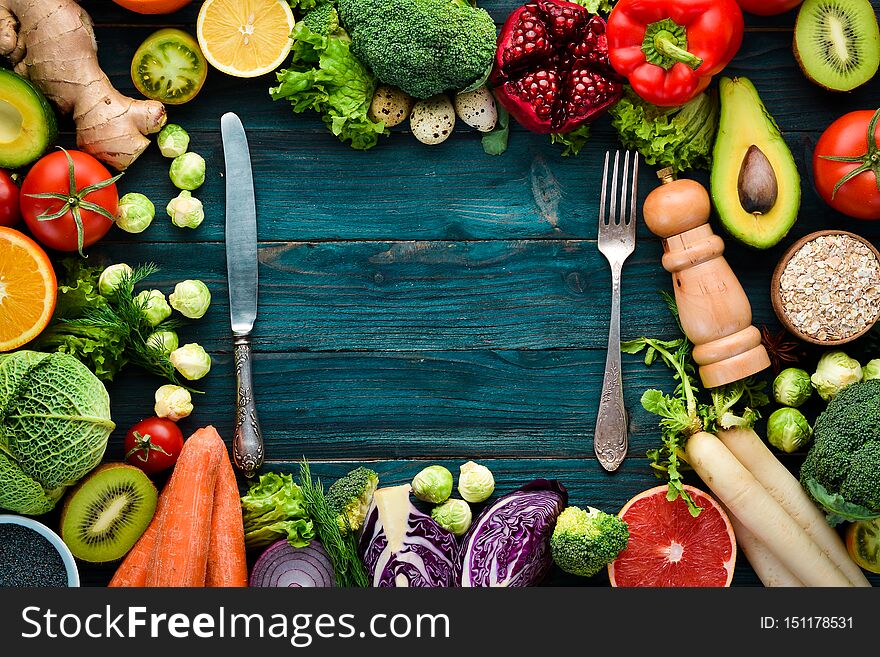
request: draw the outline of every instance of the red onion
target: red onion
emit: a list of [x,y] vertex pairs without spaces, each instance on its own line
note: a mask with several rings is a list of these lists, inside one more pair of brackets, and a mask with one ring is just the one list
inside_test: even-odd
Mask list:
[[259,558],[254,566],[250,579],[250,587],[335,587],[336,583],[332,565],[328,556],[320,542],[313,540],[308,546],[301,548],[291,546],[286,540],[282,539],[269,546]]

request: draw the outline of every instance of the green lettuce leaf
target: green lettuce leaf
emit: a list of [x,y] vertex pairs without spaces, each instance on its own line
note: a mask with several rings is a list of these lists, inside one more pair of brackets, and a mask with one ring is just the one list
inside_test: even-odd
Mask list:
[[383,123],[370,120],[367,115],[377,81],[370,71],[350,52],[350,38],[341,28],[327,35],[312,31],[303,20],[296,24],[292,36],[294,42],[290,67],[277,73],[278,85],[270,89],[270,95],[275,100],[287,99],[296,113],[313,110],[321,114],[324,122],[340,140],[359,150],[365,150],[375,146],[380,135],[389,134]]
[[609,14],[616,3],[617,0],[574,0],[574,2],[586,8],[590,13],[594,14],[598,13]]
[[246,544],[248,548],[264,547],[284,537],[293,547],[306,547],[315,535],[313,523],[306,509],[304,496],[300,487],[294,482],[291,474],[279,474],[270,472],[260,476],[258,482],[254,483],[241,499]]
[[672,167],[678,172],[696,168],[708,169],[711,165],[711,154],[718,123],[719,108],[717,98],[709,93],[700,94],[693,100],[679,108],[662,108],[646,103],[628,87],[623,97],[610,111],[612,122],[624,146],[639,151],[647,164],[662,167]]
[[79,319],[88,311],[108,309],[107,300],[98,292],[98,279],[102,270],[100,267],[87,267],[78,260],[69,259],[62,262],[57,300],[52,322],[33,344],[33,348],[43,351],[66,353],[75,357],[85,364],[103,381],[110,381],[128,361],[124,351],[129,332],[124,327],[107,324],[99,326],[83,326],[69,325],[64,321]]
[[563,157],[574,156],[578,155],[588,140],[591,134],[589,124],[585,124],[571,132],[567,133],[551,133],[551,144],[561,145],[564,147],[561,154]]

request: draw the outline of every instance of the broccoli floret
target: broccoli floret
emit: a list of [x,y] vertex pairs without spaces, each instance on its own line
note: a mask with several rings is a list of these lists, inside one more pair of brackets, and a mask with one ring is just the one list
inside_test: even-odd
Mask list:
[[845,520],[860,520],[872,517],[880,517],[880,380],[871,380],[848,386],[834,398],[816,421],[814,428],[814,443],[801,469],[800,482],[829,514],[829,521],[835,523]]
[[302,20],[305,26],[314,33],[325,36],[335,33],[339,28],[339,21],[338,12],[331,2],[324,2],[305,14]]
[[425,98],[449,90],[461,90],[484,76],[492,64],[496,48],[496,26],[486,10],[473,7],[467,0],[339,0],[338,6],[343,25],[351,37],[353,53],[370,68],[380,81],[397,87],[417,98]]
[[359,467],[338,480],[328,489],[327,496],[328,507],[336,514],[340,529],[344,534],[350,531],[358,531],[362,526],[379,481],[377,473],[364,467]]
[[575,575],[590,577],[596,574],[608,565],[627,547],[629,536],[628,525],[618,517],[590,507],[586,511],[576,507],[568,507],[558,516],[551,540],[551,550],[554,561],[562,570]]

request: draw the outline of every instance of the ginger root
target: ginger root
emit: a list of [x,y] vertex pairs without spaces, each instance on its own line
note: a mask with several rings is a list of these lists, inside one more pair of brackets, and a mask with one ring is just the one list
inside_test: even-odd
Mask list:
[[157,101],[134,100],[118,92],[101,69],[97,57],[97,47],[90,17],[74,0],[0,0],[0,55],[6,56],[14,66],[15,72],[29,79],[64,113],[72,113],[76,127],[78,147],[119,170],[127,168],[150,144],[146,136],[159,131],[166,122],[165,107]]

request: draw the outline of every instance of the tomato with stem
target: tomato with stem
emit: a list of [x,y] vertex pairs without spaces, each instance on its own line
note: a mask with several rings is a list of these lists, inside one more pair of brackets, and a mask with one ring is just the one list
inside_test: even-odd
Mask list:
[[21,219],[20,208],[20,191],[18,187],[10,174],[4,170],[0,170],[0,226],[12,227]]
[[865,110],[848,113],[833,123],[821,136],[814,151],[813,164],[815,185],[820,196],[834,209],[853,218],[869,220],[880,220],[880,133],[878,123],[880,119],[880,108],[876,111]]
[[83,249],[104,237],[114,223],[118,207],[118,192],[115,184],[123,174],[113,176],[95,157],[80,151],[61,149],[40,159],[27,174],[21,188],[21,214],[34,237],[45,246],[60,251],[76,251],[82,256]]
[[176,462],[183,447],[183,436],[181,431],[175,423],[165,418],[151,417],[135,424],[128,432],[124,441],[125,459],[129,464],[139,468],[147,474],[152,474],[160,472],[172,467]]

